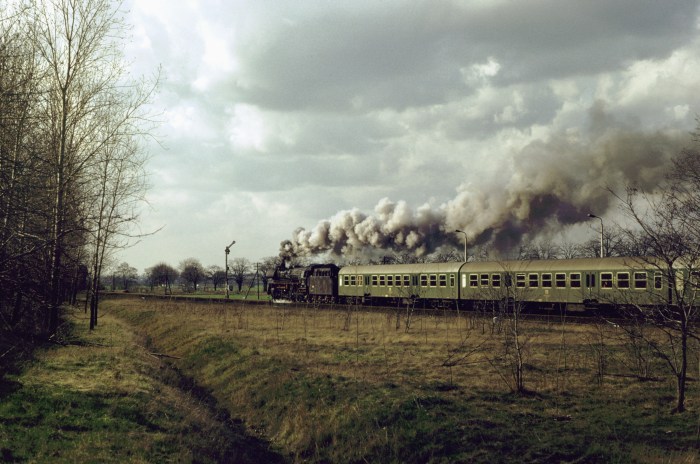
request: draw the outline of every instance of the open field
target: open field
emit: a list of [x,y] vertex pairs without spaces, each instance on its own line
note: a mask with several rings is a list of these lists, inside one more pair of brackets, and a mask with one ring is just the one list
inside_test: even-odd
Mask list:
[[[413,313],[408,330],[406,312],[372,312],[349,307],[339,311],[322,311],[311,307],[275,306],[245,306],[123,299],[104,302],[102,311],[119,317],[140,331],[150,349],[179,358],[168,360],[205,387],[233,417],[240,418],[251,432],[267,439],[297,462],[698,462],[700,392],[695,381],[689,383],[688,412],[672,415],[675,384],[659,360],[624,336],[624,331],[608,323],[577,325],[554,319],[548,322],[520,321],[516,346],[507,321],[456,313]],[[521,355],[524,393],[514,395],[517,354]],[[698,350],[693,347],[691,376],[697,380]]]
[[[180,288],[174,288],[172,292],[166,295],[162,289],[156,289],[152,290],[147,287],[141,286],[137,286],[128,292],[120,291],[104,292],[105,297],[109,298],[118,295],[122,295],[126,297],[130,297],[136,294],[146,296],[150,295],[158,297],[168,296],[177,297],[207,299],[226,299],[226,293],[222,290],[215,291],[210,289],[206,290],[190,291],[184,291]],[[270,297],[266,293],[264,287],[254,287],[250,289],[246,287],[239,292],[236,290],[229,293],[229,300],[236,300],[262,301],[266,302],[270,301]]]
[[0,379],[0,462],[93,462],[97,463],[152,462],[282,462],[280,456],[267,450],[269,446],[258,439],[246,435],[240,423],[231,420],[225,411],[216,408],[215,402],[188,379],[163,364],[159,357],[149,352],[128,325],[108,314],[102,318],[100,330],[89,333],[82,313],[69,309],[62,332],[62,343],[36,349],[33,361],[27,362],[21,373],[9,374]]

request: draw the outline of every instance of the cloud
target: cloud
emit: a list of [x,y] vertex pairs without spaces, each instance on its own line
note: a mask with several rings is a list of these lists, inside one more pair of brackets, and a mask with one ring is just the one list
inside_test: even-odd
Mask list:
[[[138,74],[162,63],[165,77],[155,108],[162,111],[161,145],[150,145],[154,211],[144,213],[145,225],[168,225],[164,231],[123,255],[146,266],[169,258],[155,253],[172,253],[172,263],[193,255],[215,262],[220,256],[211,243],[228,243],[235,231],[237,252],[252,258],[277,253],[278,244],[300,226],[305,227],[291,239],[305,242],[305,232],[316,230],[315,244],[337,224],[354,224],[360,228],[330,248],[348,249],[382,242],[386,226],[404,248],[430,250],[438,243],[461,244],[448,231],[457,227],[470,230],[470,235],[498,247],[565,225],[587,208],[609,208],[609,199],[598,193],[625,181],[652,182],[659,173],[653,159],[666,160],[682,135],[693,129],[700,99],[697,1],[496,1],[480,2],[386,1],[327,2],[323,1],[227,2],[220,0],[176,3],[157,0],[128,3],[135,39],[127,51]],[[631,151],[644,160],[620,158]],[[435,220],[438,228],[419,222]],[[639,176],[630,175],[640,163]]]
[[348,11],[343,7],[328,7],[267,32],[265,39],[256,42],[242,41],[239,52],[243,56],[244,68],[236,78],[236,95],[253,104],[282,110],[315,108],[336,111],[340,109],[402,108],[430,105],[469,95],[475,91],[475,81],[462,78],[465,70],[476,71],[498,86],[618,71],[639,60],[664,58],[694,36],[697,2],[674,2],[661,10],[655,1],[586,2],[542,0],[531,2],[505,2],[461,4],[454,2],[409,2],[398,7],[395,3]]

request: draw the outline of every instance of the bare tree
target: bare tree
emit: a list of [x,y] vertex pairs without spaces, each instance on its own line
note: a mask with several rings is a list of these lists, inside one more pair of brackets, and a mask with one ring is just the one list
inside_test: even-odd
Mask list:
[[[119,12],[119,4],[108,0],[28,0],[4,5],[0,15],[0,316],[11,306],[11,326],[23,322],[29,329],[51,335],[57,329],[59,305],[65,301],[75,301],[77,289],[84,288],[86,271],[90,274],[91,329],[97,321],[97,299],[102,269],[111,250],[126,243],[118,240],[137,216],[134,212],[146,186],[142,169],[144,160],[137,142],[151,127],[143,110],[154,87],[142,81],[136,82],[127,76],[121,52],[126,30]],[[43,306],[31,309],[33,302],[39,302]]]
[[460,262],[464,260],[464,252],[453,249],[442,249],[429,257],[429,261],[438,263],[449,262]]
[[540,240],[530,244],[524,245],[520,247],[519,255],[519,259],[526,260],[555,259],[559,258],[560,250],[558,246],[549,240]]
[[97,180],[91,192],[88,214],[84,224],[90,234],[92,284],[90,288],[91,329],[97,324],[97,315],[99,299],[99,285],[101,270],[106,260],[114,249],[127,245],[118,239],[126,237],[128,226],[137,220],[138,216],[135,212],[138,204],[142,202],[142,195],[146,188],[145,177],[143,173],[145,158],[139,155],[138,147],[127,136],[120,140],[116,139],[112,142],[104,144],[102,149],[95,158],[93,179]]
[[130,283],[136,281],[138,278],[138,270],[127,263],[123,262],[116,268],[115,272],[121,281],[122,287],[125,291],[128,291]]
[[217,265],[211,265],[206,270],[207,279],[211,280],[215,292],[219,286],[224,285],[226,280],[226,276],[225,272],[223,268]]
[[178,277],[178,273],[175,268],[165,263],[161,262],[146,270],[147,276],[152,289],[156,286],[163,286],[165,294],[172,294],[172,285]]
[[[626,256],[639,256],[635,250],[637,243],[631,240],[628,231],[616,225],[612,225],[605,228],[603,235],[603,253],[605,257]],[[580,249],[583,257],[600,257],[600,233],[595,237],[590,239],[583,243]]]
[[[29,10],[25,7],[13,9],[13,4],[4,4],[0,16],[0,318],[12,328],[19,324],[23,325],[23,330],[29,333],[45,330],[45,320],[43,311],[39,311],[34,302],[43,301],[46,278],[45,263],[42,254],[50,245],[50,239],[44,232],[48,212],[46,206],[48,199],[45,189],[49,179],[38,155],[41,136],[36,124],[38,95],[41,72],[32,45],[27,39],[30,29]],[[9,308],[8,317],[4,314]]]
[[236,283],[238,288],[238,292],[240,293],[243,285],[246,274],[250,272],[251,266],[250,261],[245,258],[235,258],[232,263],[230,267],[231,272],[233,279]]
[[578,258],[583,256],[582,249],[580,244],[569,241],[565,241],[558,245],[560,256],[563,259],[571,259]]
[[189,258],[182,261],[179,266],[180,270],[180,277],[189,288],[190,283],[193,290],[197,291],[199,283],[205,278],[206,274],[201,262],[195,258]]
[[700,127],[695,134],[695,146],[681,152],[675,160],[666,180],[657,192],[645,192],[629,187],[626,198],[620,198],[623,212],[636,224],[636,229],[628,231],[627,238],[631,241],[641,241],[643,247],[649,251],[650,257],[642,259],[646,265],[654,270],[654,284],[647,292],[654,304],[642,306],[631,302],[624,302],[635,317],[641,318],[659,329],[664,337],[646,336],[647,332],[639,334],[664,362],[675,377],[677,390],[675,412],[685,411],[686,389],[690,340],[699,338],[697,330],[700,308],[697,304],[700,286],[700,154],[697,138],[700,134]]
[[277,256],[272,256],[270,257],[266,257],[261,260],[259,267],[260,274],[262,280],[263,288],[267,288],[267,284],[268,276],[281,264],[282,260]]
[[493,286],[486,290],[484,301],[493,306],[493,328],[492,332],[501,336],[500,345],[501,351],[495,352],[490,361],[501,377],[513,392],[520,394],[528,392],[525,383],[525,365],[529,352],[529,337],[523,323],[523,314],[528,290],[524,280],[517,279],[520,272],[504,266],[498,286]]
[[[115,158],[123,162],[116,172],[131,172],[133,156],[139,150],[132,140],[143,133],[143,115],[140,111],[147,99],[148,92],[134,91],[138,87],[130,84],[121,54],[122,43],[126,30],[119,12],[119,5],[109,0],[32,0],[29,37],[41,71],[40,90],[37,94],[37,109],[36,128],[39,132],[43,165],[41,170],[47,174],[45,187],[50,194],[48,221],[50,250],[48,289],[48,330],[51,334],[57,328],[59,306],[63,298],[64,274],[69,260],[77,258],[76,248],[83,246],[87,237],[86,229],[95,234],[93,255],[101,255],[115,230],[115,222],[128,222],[132,217],[105,206],[105,202],[123,201],[124,186],[118,187],[119,194],[112,197],[115,188],[96,185],[115,172],[113,168]],[[99,281],[99,270],[105,261],[98,256],[91,264],[93,283]],[[91,313],[91,328],[96,322],[96,305]]]
[[408,252],[402,252],[400,253],[395,253],[389,257],[384,257],[386,262],[382,262],[382,264],[413,264],[426,262],[426,258],[417,256],[415,254]]

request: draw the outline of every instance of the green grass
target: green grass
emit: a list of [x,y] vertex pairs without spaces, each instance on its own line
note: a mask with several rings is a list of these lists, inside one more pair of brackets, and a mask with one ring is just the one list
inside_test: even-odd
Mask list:
[[239,423],[232,421],[227,413],[216,408],[208,393],[174,370],[164,365],[143,346],[144,341],[122,323],[108,316],[101,319],[100,330],[91,333],[84,330],[85,322],[75,313],[68,319],[73,328],[69,336],[72,344],[65,346],[47,346],[36,351],[34,359],[18,372],[6,375],[0,382],[0,462],[120,462],[257,462],[261,460],[281,462],[279,455],[273,454],[263,442],[245,434]]
[[[237,414],[251,430],[261,433],[300,462],[489,462],[697,462],[699,390],[694,382],[689,385],[688,413],[672,415],[673,381],[640,382],[624,371],[625,344],[614,332],[606,333],[610,364],[601,384],[597,384],[590,326],[563,327],[545,323],[530,327],[528,385],[534,394],[512,395],[498,373],[498,340],[477,325],[471,328],[432,316],[414,322],[415,332],[395,331],[393,315],[356,313],[348,331],[342,312],[329,312],[300,308],[216,307],[183,303],[167,306],[117,301],[107,303],[106,311],[119,311],[121,316],[147,334],[157,348],[183,358],[173,362],[188,375],[195,377],[216,397],[219,405]],[[447,354],[465,340],[473,346],[484,340],[490,344],[471,363],[455,366],[449,371],[441,365]],[[567,331],[565,355],[560,341],[562,331]]]

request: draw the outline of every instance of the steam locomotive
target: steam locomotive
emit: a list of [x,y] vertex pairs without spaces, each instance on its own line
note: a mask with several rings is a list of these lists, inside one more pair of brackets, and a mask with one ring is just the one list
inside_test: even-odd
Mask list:
[[315,264],[304,267],[295,267],[288,270],[283,263],[267,275],[267,292],[274,301],[282,300],[296,302],[336,303],[339,299],[339,282],[338,277],[340,269],[336,264]]
[[669,272],[661,262],[652,258],[630,257],[614,258],[589,258],[550,260],[467,262],[378,265],[354,265],[339,267],[334,264],[318,264],[290,269],[278,268],[268,276],[267,292],[273,299],[301,302],[340,303],[392,306],[409,304],[434,308],[449,307],[470,308],[487,302],[516,301],[528,307],[572,311],[623,305],[646,305],[673,304],[679,294],[697,292],[700,275],[679,267]]

